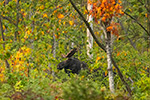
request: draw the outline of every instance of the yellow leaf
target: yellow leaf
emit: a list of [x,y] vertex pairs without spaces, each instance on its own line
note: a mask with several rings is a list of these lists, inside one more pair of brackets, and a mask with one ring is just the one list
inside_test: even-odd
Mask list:
[[10,40],[10,43],[12,43],[12,40]]
[[40,8],[42,11],[44,9],[44,5],[41,5]]
[[57,11],[56,9],[54,12],[54,15]]
[[132,12],[131,8],[128,9]]
[[30,48],[27,48],[26,51],[28,54],[30,52]]
[[28,29],[27,34],[30,35],[31,31],[29,30]]
[[23,10],[25,9],[21,9],[21,12],[25,11]]
[[40,32],[43,34],[41,35],[44,35],[44,31]]
[[148,14],[146,12],[145,17],[147,17],[148,19]]
[[83,78],[86,76],[82,75],[82,79]]
[[96,59],[96,64],[98,61],[99,60],[101,59],[101,57],[98,57]]
[[26,12],[21,14],[24,16],[22,17],[24,17],[28,14]]
[[64,26],[66,22],[63,22],[63,24]]
[[74,23],[74,21],[69,21],[69,25],[70,23],[71,27]]
[[108,72],[106,70],[105,72],[105,76],[107,76]]
[[127,56],[127,53],[123,54],[126,56]]
[[43,19],[44,17],[48,18],[48,16],[45,12],[45,14],[43,14]]
[[4,25],[3,26],[4,31],[6,29]]
[[64,15],[59,13],[59,14],[56,16],[60,19],[64,18]]
[[26,39],[29,37],[26,35],[23,37]]
[[87,14],[89,12],[86,10],[84,10],[84,14]]

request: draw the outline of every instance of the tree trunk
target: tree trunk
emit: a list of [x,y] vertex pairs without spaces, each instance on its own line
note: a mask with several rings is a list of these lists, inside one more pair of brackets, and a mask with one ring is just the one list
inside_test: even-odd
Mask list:
[[[91,60],[93,58],[93,54],[90,52],[92,52],[93,44],[93,38],[88,28],[87,29],[87,44],[88,42],[87,47],[87,54]],[[93,23],[92,25],[93,17],[91,15],[87,15],[88,22],[89,22],[92,29],[93,31]],[[87,2],[87,9],[90,10],[91,10],[93,6],[91,5]]]
[[19,18],[19,0],[17,0],[16,3],[17,4],[16,7],[17,11],[16,20],[16,28],[14,37],[14,41],[17,41],[18,35],[18,30]]
[[53,43],[52,52],[54,59],[56,56],[56,40],[55,33],[53,33]]
[[106,32],[105,36],[106,42],[106,47],[107,59],[108,67],[107,68],[109,79],[109,87],[111,92],[114,93],[115,92],[114,85],[114,78],[112,66],[112,62],[111,57],[112,53],[111,44],[111,33],[110,32]]
[[[147,5],[148,9],[147,13],[148,15],[148,20],[147,27],[149,35],[150,33],[150,0],[147,0],[147,3],[148,7]],[[150,36],[148,36],[147,43],[148,41],[147,46],[147,54],[149,52],[150,46]],[[147,72],[149,73],[147,75],[149,78],[150,74],[150,68],[147,68]],[[148,56],[147,57],[148,59]]]
[[[34,8],[33,11],[30,7],[29,16],[30,21],[31,19],[31,18],[34,12]],[[34,60],[33,56],[32,58],[33,51],[32,50],[29,61],[28,63],[32,63]],[[33,46],[34,40],[35,39],[31,39],[29,40],[31,44],[31,49],[34,50],[34,44]],[[34,22],[35,21],[32,21],[31,26],[32,30],[30,31],[33,32],[35,27]],[[28,66],[28,77],[30,77],[30,73],[31,67]],[[32,2],[32,0],[29,1]]]
[[[147,29],[149,34],[150,34],[150,0],[147,0],[147,5],[148,9],[147,13],[148,17]],[[148,43],[147,46],[148,44],[147,48],[147,51],[149,51],[150,43],[150,36],[148,36],[148,41],[147,39]]]
[[[2,38],[4,43],[3,44],[3,48],[5,51],[5,40],[4,33],[2,32],[4,32],[2,23],[1,16],[0,14],[0,27]],[[10,66],[7,60],[8,59],[5,59],[6,69],[7,67],[9,72],[10,70],[9,71]]]

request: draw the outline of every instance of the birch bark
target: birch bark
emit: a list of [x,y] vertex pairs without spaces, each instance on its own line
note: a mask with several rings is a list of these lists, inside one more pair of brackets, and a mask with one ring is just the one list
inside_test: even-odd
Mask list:
[[[87,44],[88,42],[87,47],[87,54],[91,60],[93,58],[93,54],[90,52],[92,52],[93,44],[93,38],[88,28],[87,29]],[[87,16],[88,22],[90,23],[90,27],[92,28],[93,31],[93,25],[92,20],[93,22],[93,17],[90,15]],[[88,12],[89,11],[92,9],[93,5],[92,5],[88,3],[90,1],[88,0],[87,5]]]

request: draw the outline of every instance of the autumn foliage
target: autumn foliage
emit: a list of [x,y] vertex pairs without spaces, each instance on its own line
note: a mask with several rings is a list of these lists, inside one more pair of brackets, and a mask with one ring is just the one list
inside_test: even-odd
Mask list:
[[121,1],[119,0],[116,2],[116,0],[97,0],[95,1],[88,1],[90,2],[88,3],[93,5],[92,11],[91,9],[90,14],[91,15],[94,17],[95,21],[95,22],[99,22],[97,21],[100,20],[105,23],[105,24],[107,27],[107,31],[110,31],[111,33],[116,35],[117,36],[118,36],[117,25],[119,24],[117,24],[113,22],[112,23],[112,18],[115,17],[120,17],[125,14],[124,13],[122,10]]

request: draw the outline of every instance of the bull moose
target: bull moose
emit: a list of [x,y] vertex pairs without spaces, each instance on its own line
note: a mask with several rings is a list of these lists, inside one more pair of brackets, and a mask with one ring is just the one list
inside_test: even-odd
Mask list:
[[79,74],[80,70],[83,69],[87,69],[88,68],[86,63],[79,60],[79,59],[72,57],[77,51],[77,48],[72,49],[66,56],[63,55],[64,58],[67,58],[67,60],[61,62],[57,65],[57,69],[60,70],[64,69],[67,74],[70,75],[70,73],[77,74]]

